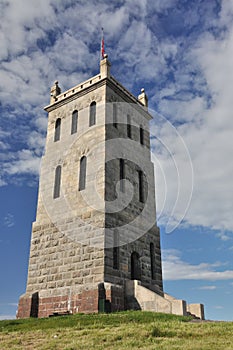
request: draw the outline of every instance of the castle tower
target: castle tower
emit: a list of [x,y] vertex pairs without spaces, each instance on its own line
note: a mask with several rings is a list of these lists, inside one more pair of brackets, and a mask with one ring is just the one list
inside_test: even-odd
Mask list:
[[[51,90],[50,104],[45,109],[48,113],[48,126],[45,153],[42,157],[36,221],[33,223],[26,293],[20,298],[17,317],[46,317],[53,314],[125,310],[131,308],[141,308],[137,301],[137,295],[141,293],[139,289],[144,288],[147,293],[152,293],[157,299],[164,300],[161,266],[160,235],[156,222],[154,165],[151,161],[149,123],[151,116],[148,111],[148,100],[143,88],[137,99],[110,75],[110,64],[106,54],[100,63],[100,73],[88,80],[62,93],[56,81]],[[162,303],[162,309],[157,311],[173,312]]]

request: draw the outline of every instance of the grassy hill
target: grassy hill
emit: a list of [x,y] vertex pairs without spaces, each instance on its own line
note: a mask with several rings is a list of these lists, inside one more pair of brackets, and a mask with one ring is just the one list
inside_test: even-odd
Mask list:
[[39,319],[13,320],[0,321],[0,350],[6,350],[10,349],[17,350],[75,350],[80,349],[84,350],[121,349],[160,349],[158,350],[168,349],[203,350],[208,349],[212,350],[217,349],[233,349],[233,322],[191,322],[190,318],[171,315],[148,312],[136,311],[129,311],[109,314],[93,314],[89,315],[79,314],[71,316],[67,316]]

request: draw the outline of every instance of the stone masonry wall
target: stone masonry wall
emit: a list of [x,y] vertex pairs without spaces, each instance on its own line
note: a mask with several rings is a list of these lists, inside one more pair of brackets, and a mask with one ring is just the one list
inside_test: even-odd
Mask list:
[[[58,288],[79,286],[83,284],[87,285],[103,281],[103,274],[104,254],[103,249],[88,245],[82,245],[70,239],[66,233],[65,229],[61,231],[53,224],[40,226],[34,224],[31,243],[30,257],[30,261],[28,274],[27,293],[31,293],[45,289],[52,290],[57,293]],[[69,227],[69,223],[65,221],[64,226]],[[91,237],[90,230],[86,235]],[[96,232],[93,230],[92,235]],[[72,218],[68,221],[72,222]]]
[[[68,296],[72,295],[78,308],[89,310],[84,304],[85,296],[80,298],[81,293],[95,293],[99,282],[103,282],[104,276],[104,176],[104,151],[105,129],[104,125],[105,111],[103,104],[105,97],[105,88],[99,86],[98,89],[91,87],[90,91],[77,99],[61,105],[50,112],[48,118],[48,128],[45,154],[42,159],[36,221],[33,225],[32,231],[31,244],[26,295],[22,297],[18,313],[20,317],[29,313],[30,307],[25,305],[29,303],[33,294],[39,293],[39,316],[46,315],[56,308],[56,301],[61,297],[64,303],[68,300]],[[86,187],[84,191],[79,191],[79,178],[80,160],[83,155],[87,156]],[[59,198],[53,199],[55,170],[58,165],[62,167],[61,176],[61,186]],[[89,125],[89,109],[92,101],[96,101],[96,124],[91,127]],[[72,114],[74,110],[78,110],[78,124],[77,133],[71,135],[71,128]],[[61,118],[61,127],[60,140],[54,143],[55,123],[57,118]]]
[[[140,276],[142,284],[162,295],[163,291],[161,259],[160,240],[160,234],[156,224],[155,189],[154,167],[151,161],[149,130],[149,121],[140,109],[137,109],[135,105],[131,104],[120,95],[117,90],[107,86],[106,140],[106,166],[105,189],[106,208],[105,233],[105,281],[117,284],[124,285],[124,281],[131,278],[131,256],[134,251],[139,254]],[[119,260],[119,267],[114,269],[114,235],[118,235],[119,246],[118,250]],[[143,172],[143,202],[140,201],[139,194],[139,171]],[[123,186],[120,185],[120,159],[124,159],[124,182]],[[152,278],[150,248],[152,242],[154,246],[154,278]],[[143,145],[140,138],[140,126],[143,130]],[[128,119],[131,122],[130,133],[128,129]],[[113,118],[114,109],[115,107],[115,118]]]
[[[149,118],[141,109],[129,104],[130,100],[129,94],[121,91],[108,80],[93,83],[90,79],[87,89],[67,100],[65,94],[49,107],[48,126],[45,154],[42,158],[36,222],[33,224],[26,294],[20,298],[18,317],[27,317],[32,316],[45,317],[58,312],[96,312],[100,309],[122,310],[126,307],[124,297],[124,281],[131,278],[131,254],[136,251],[139,255],[141,282],[150,288],[162,293],[162,280],[159,231],[156,225],[154,170],[150,155]],[[80,161],[84,155],[87,160],[85,190],[79,191]],[[113,236],[117,229],[119,244],[119,265],[117,269],[113,267],[113,251],[114,247]],[[61,166],[60,194],[58,198],[53,198],[55,175],[57,166]],[[155,246],[155,278],[151,279],[150,258],[150,242]],[[124,192],[119,188],[119,159],[124,159]],[[90,103],[96,101],[96,125],[89,126]],[[78,125],[76,133],[71,134],[72,112],[78,110]],[[143,172],[143,185],[144,201],[139,201],[139,171]],[[55,125],[57,118],[61,119],[60,139],[54,142]],[[113,124],[113,102],[117,104],[117,122]],[[127,123],[130,118],[131,134],[129,138]],[[104,283],[104,292],[98,287]],[[143,128],[143,143],[140,137]]]

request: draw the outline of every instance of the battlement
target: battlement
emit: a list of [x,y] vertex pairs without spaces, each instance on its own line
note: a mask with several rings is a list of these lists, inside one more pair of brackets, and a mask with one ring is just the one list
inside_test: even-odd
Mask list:
[[[144,111],[148,112],[148,99],[145,93],[144,89],[141,89],[141,93],[137,98],[130,92],[110,74],[110,67],[111,65],[107,58],[107,54],[106,56],[100,63],[100,73],[77,85],[61,93],[61,89],[58,85],[58,81],[55,81],[54,85],[51,87],[50,96],[50,104],[44,108],[46,111],[50,111],[51,107],[58,105],[62,102],[65,102],[70,99],[76,98],[76,95],[85,90],[104,80],[108,79],[108,81],[124,94],[128,98],[131,103],[135,103],[141,107],[143,107]],[[151,116],[148,118],[151,119]]]

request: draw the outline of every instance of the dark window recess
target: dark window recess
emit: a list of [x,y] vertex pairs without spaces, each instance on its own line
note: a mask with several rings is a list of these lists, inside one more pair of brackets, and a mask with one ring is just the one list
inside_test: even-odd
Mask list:
[[72,117],[71,130],[71,134],[73,134],[77,132],[78,118],[78,111],[76,110],[72,113]]
[[86,168],[87,158],[84,156],[83,156],[80,161],[80,167],[79,184],[79,191],[84,190],[86,186]]
[[124,159],[120,159],[120,191],[123,192],[125,191],[124,181],[121,181],[125,179],[125,163]]
[[140,127],[140,141],[141,145],[144,145],[144,131],[142,127]]
[[117,127],[117,106],[114,102],[113,104],[113,125],[116,129]]
[[114,242],[113,251],[113,269],[119,269],[119,234],[115,229],[114,232],[114,240],[113,244]]
[[89,126],[92,126],[96,124],[96,103],[95,101],[91,103],[90,108]]
[[56,120],[55,127],[54,142],[58,141],[60,140],[61,124],[61,119],[59,118]]
[[55,175],[54,190],[54,194],[53,196],[55,200],[57,198],[60,197],[60,193],[61,177],[61,166],[57,166],[56,170],[55,171]]
[[151,270],[151,279],[154,280],[155,278],[155,253],[154,244],[152,243],[150,243],[150,254]]
[[38,318],[39,304],[39,294],[40,293],[36,292],[32,294],[31,302],[31,306],[30,317]]
[[131,255],[131,279],[134,280],[141,280],[141,270],[140,265],[139,254],[137,252],[133,252]]
[[144,188],[143,173],[140,169],[140,171],[138,171],[139,189],[139,201],[143,203],[144,203]]
[[127,115],[127,137],[130,138],[132,137],[131,126],[131,119],[129,115]]

